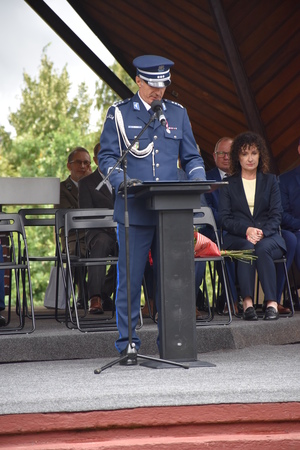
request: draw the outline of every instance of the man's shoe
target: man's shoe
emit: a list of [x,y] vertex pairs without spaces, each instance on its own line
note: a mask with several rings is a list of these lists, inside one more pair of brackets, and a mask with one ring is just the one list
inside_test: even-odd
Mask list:
[[97,296],[93,297],[92,297],[90,301],[89,313],[92,314],[103,314],[104,312],[103,310],[101,298]]
[[104,311],[112,311],[113,309],[113,301],[107,294],[103,294],[102,296],[101,294],[102,302],[102,307]]
[[249,321],[254,321],[258,320],[258,317],[254,308],[255,307],[248,307],[243,313],[243,319]]
[[137,365],[137,353],[135,352],[129,353],[127,354],[127,350],[126,349],[121,352],[121,357],[127,356],[128,357],[124,359],[119,362],[120,365],[128,366]]
[[202,313],[201,310],[200,312],[196,306],[196,320],[200,320],[204,318],[205,317],[205,313]]
[[279,312],[273,307],[272,308],[271,306],[266,308],[265,314],[263,318],[265,320],[278,320],[279,316]]
[[4,317],[1,315],[0,316],[0,327],[1,327],[6,325],[6,321]]
[[285,307],[280,304],[278,304],[278,313],[281,314],[290,314],[291,312],[291,310],[289,308]]
[[76,302],[77,309],[85,309],[84,303],[84,299],[82,298],[78,298]]
[[144,307],[142,309],[142,317],[144,318],[148,318],[153,316],[153,306],[154,302],[153,299],[148,299],[150,307],[150,311],[149,308],[148,303],[146,300]]

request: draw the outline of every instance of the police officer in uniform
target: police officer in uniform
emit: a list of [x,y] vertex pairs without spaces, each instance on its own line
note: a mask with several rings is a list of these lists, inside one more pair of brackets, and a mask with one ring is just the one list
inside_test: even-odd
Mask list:
[[[152,182],[165,181],[177,181],[177,164],[178,158],[189,180],[206,180],[203,158],[199,154],[186,109],[178,103],[163,99],[166,88],[171,82],[170,68],[174,63],[170,60],[156,55],[144,55],[134,59],[133,64],[136,68],[136,80],[139,90],[132,98],[116,103],[109,108],[100,139],[101,151],[98,156],[100,170],[106,175],[128,147],[149,121],[151,112],[151,105],[154,100],[161,101],[166,123],[165,128],[157,118],[153,121],[127,155],[127,187],[144,181]],[[146,209],[145,201],[128,194],[130,273],[132,341],[137,351],[141,345],[135,330],[139,318],[141,287],[146,262],[151,248],[155,272],[156,264],[156,248],[154,244],[156,229],[156,212]],[[136,364],[136,359],[130,357],[128,334],[127,293],[125,239],[124,212],[124,199],[120,191],[124,186],[124,174],[122,168],[118,168],[110,173],[109,179],[115,190],[116,196],[114,208],[114,218],[118,223],[119,261],[118,266],[118,282],[116,298],[117,323],[119,335],[115,345],[122,356],[127,354],[128,358],[123,360],[126,365]]]

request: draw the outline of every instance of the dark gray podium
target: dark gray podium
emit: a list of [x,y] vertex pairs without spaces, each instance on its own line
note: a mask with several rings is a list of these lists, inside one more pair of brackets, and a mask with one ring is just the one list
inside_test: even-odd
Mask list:
[[195,276],[194,253],[193,224],[193,209],[200,208],[200,197],[202,193],[209,192],[219,187],[221,183],[210,182],[196,182],[180,181],[178,182],[164,182],[146,183],[130,188],[130,193],[134,193],[137,198],[144,198],[147,203],[147,208],[157,212],[158,237],[157,241],[158,267],[158,292],[160,343],[160,358],[180,362],[197,360],[195,301]]

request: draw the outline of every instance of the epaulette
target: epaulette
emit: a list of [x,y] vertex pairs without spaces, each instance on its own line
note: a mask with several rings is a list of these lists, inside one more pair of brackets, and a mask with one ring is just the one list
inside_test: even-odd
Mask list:
[[180,104],[171,100],[165,99],[162,100],[166,103],[170,103],[183,109],[185,108]]
[[128,98],[126,99],[114,102],[113,105],[114,106],[118,106],[128,103],[131,99],[132,98]]

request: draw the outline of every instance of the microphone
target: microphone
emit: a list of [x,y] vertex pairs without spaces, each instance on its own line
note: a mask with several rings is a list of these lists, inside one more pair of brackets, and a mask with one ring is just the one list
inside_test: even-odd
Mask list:
[[156,115],[157,118],[160,122],[162,126],[166,127],[166,118],[163,111],[162,106],[162,102],[159,100],[154,100],[151,105],[151,109],[153,110]]

